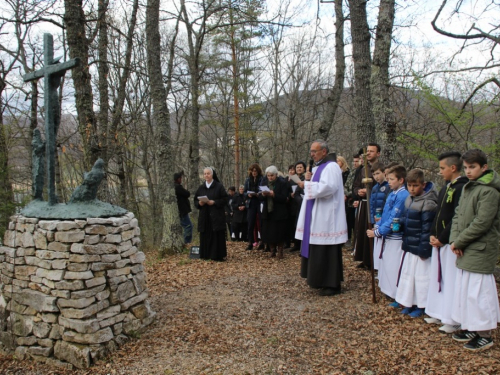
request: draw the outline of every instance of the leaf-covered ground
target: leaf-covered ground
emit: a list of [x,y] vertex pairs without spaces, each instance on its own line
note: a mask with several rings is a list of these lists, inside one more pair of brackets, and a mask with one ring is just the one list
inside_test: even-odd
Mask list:
[[160,261],[154,253],[148,254],[147,265],[151,305],[157,313],[157,320],[141,337],[128,342],[105,361],[100,361],[90,369],[70,371],[51,367],[31,361],[18,361],[9,356],[0,356],[0,374],[277,374],[500,374],[500,334],[494,333],[495,347],[481,353],[470,353],[448,335],[438,333],[438,325],[427,325],[422,319],[412,319],[389,307],[386,299],[378,292],[378,304],[372,304],[369,272],[356,269],[348,249],[344,253],[344,293],[333,297],[320,297],[298,275],[300,260],[298,254],[285,252],[285,259],[281,261],[269,258],[269,253],[244,250],[245,244],[228,243],[228,261],[221,263],[189,259],[187,254],[172,256]]

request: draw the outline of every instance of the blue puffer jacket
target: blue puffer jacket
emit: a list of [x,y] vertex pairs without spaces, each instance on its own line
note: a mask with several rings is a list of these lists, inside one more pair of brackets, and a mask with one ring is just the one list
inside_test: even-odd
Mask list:
[[432,247],[429,242],[432,225],[437,209],[437,193],[432,182],[428,182],[425,187],[423,195],[417,196],[409,196],[405,202],[405,207],[402,218],[403,235],[402,250],[406,251],[423,258],[429,258],[432,253]]
[[410,195],[404,186],[393,192],[388,196],[381,219],[378,223],[378,225],[374,232],[376,237],[384,237],[390,239],[401,239],[402,232],[393,232],[391,225],[394,218],[400,218],[404,210],[404,205],[407,198]]
[[375,223],[374,217],[376,213],[376,209],[379,208],[383,209],[385,205],[387,197],[391,191],[387,181],[384,181],[382,184],[376,183],[372,189],[370,197],[370,220],[372,224],[376,224]]

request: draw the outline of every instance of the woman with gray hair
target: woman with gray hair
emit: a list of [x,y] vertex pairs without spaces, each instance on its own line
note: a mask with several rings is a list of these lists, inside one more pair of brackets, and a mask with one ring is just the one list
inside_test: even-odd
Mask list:
[[209,259],[217,261],[224,261],[227,255],[226,240],[226,228],[225,209],[228,199],[228,195],[224,187],[219,181],[213,168],[208,167],[203,170],[204,183],[200,185],[194,196],[194,201],[195,207],[199,209],[198,230],[200,233],[200,259]]
[[278,171],[275,166],[271,166],[266,169],[266,176],[260,185],[267,188],[262,188],[258,195],[261,205],[262,231],[262,240],[270,247],[271,253],[271,257],[278,255],[278,259],[283,259],[283,246],[286,239],[286,230],[288,214],[288,210],[286,205],[290,189],[285,179],[278,176]]

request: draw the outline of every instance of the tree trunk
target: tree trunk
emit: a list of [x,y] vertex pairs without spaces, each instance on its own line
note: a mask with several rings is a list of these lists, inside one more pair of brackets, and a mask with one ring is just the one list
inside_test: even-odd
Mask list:
[[345,19],[343,13],[342,1],[335,1],[335,25],[336,29],[335,34],[335,48],[336,70],[334,87],[333,87],[327,100],[327,106],[325,115],[318,131],[320,138],[327,140],[337,112],[344,87],[345,73],[346,65],[345,61],[344,42],[344,25]]
[[365,146],[370,142],[375,142],[376,138],[372,105],[370,84],[371,68],[370,43],[370,36],[366,11],[366,0],[349,0],[351,20],[351,28],[355,77],[354,83],[355,89],[355,101],[357,116],[357,129],[358,145],[361,147]]
[[392,35],[395,13],[395,0],[381,0],[380,3],[377,29],[372,67],[371,83],[373,103],[373,112],[375,120],[376,133],[378,141],[382,148],[383,160],[389,162],[394,160],[396,149],[396,125],[390,99],[389,88],[390,90],[389,68]]
[[[97,25],[98,35],[98,80],[99,102],[98,122],[99,136],[99,141],[102,146],[101,156],[105,163],[105,170],[109,171],[109,163],[110,151],[107,144],[106,139],[108,135],[109,107],[109,95],[108,76],[109,72],[108,57],[108,26],[106,14],[108,7],[108,0],[98,0],[98,21]],[[99,195],[102,200],[110,202],[110,196],[107,183],[104,181],[99,190]]]
[[3,120],[3,92],[6,86],[3,75],[0,79],[0,155],[0,243],[3,243],[3,236],[8,226],[10,220],[10,216],[15,213],[15,204],[12,186],[9,175],[8,154],[7,140],[5,134]]
[[[234,37],[234,26],[231,24],[231,43],[232,61],[233,87],[234,105],[234,116],[235,138],[235,147],[234,151],[235,155],[235,170],[234,183],[237,187],[240,183],[240,160],[239,119],[240,119],[239,112],[239,90],[237,65],[236,49]],[[232,9],[230,9],[231,15],[231,23],[233,22],[232,15]]]
[[123,118],[123,109],[127,93],[126,91],[127,83],[129,79],[131,71],[131,62],[133,46],[133,37],[137,20],[138,4],[138,0],[134,0],[132,10],[130,24],[127,36],[127,45],[125,55],[125,59],[120,78],[119,85],[117,92],[117,98],[115,101],[113,109],[113,115],[107,138],[108,161],[116,156],[116,162],[119,168],[118,177],[120,182],[119,193],[119,201],[121,205],[125,206],[127,201],[126,186],[124,186],[126,179],[125,170],[123,166],[124,160],[124,155],[123,144],[121,144],[119,125]]
[[79,131],[83,141],[85,169],[89,171],[100,155],[97,126],[95,115],[93,108],[93,96],[91,84],[91,76],[89,70],[89,41],[85,32],[86,21],[82,5],[82,0],[64,0],[65,8],[65,12],[64,19],[66,27],[67,42],[69,49],[70,58],[80,58],[80,65],[72,70],[72,77],[74,82],[75,94],[75,103],[77,111],[79,124]]
[[38,81],[34,80],[36,81],[31,81],[31,94],[30,117],[30,134],[32,140],[33,135],[33,131],[37,128],[38,124]]
[[188,62],[190,81],[190,85],[191,103],[190,110],[191,126],[189,140],[189,162],[190,168],[189,173],[188,190],[194,191],[199,184],[199,163],[200,159],[199,148],[199,114],[200,110],[199,99],[200,70],[199,63],[203,34],[198,34],[193,30],[193,25],[190,21],[185,3],[185,0],[181,0],[181,10],[186,27],[189,51]]
[[162,203],[162,239],[160,247],[160,253],[165,254],[169,251],[178,251],[182,249],[183,240],[173,181],[174,166],[170,135],[170,128],[169,113],[167,105],[167,93],[163,83],[163,77],[161,67],[161,41],[159,27],[160,0],[148,0],[146,17],[147,59],[151,97],[153,112],[152,118],[154,124],[158,129],[158,140],[159,144],[157,153],[159,180],[158,193]]

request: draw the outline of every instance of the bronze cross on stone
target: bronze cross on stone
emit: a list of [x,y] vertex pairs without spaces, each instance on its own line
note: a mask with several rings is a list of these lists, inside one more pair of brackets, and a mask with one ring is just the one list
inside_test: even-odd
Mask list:
[[47,166],[47,179],[48,201],[49,205],[54,205],[59,201],[56,195],[55,182],[55,167],[56,137],[60,121],[60,113],[58,93],[57,90],[60,84],[61,79],[64,75],[66,71],[75,67],[81,62],[76,58],[63,63],[59,63],[59,58],[54,60],[53,37],[50,33],[44,33],[44,67],[36,71],[29,73],[24,76],[24,81],[26,82],[39,79],[44,76],[44,84],[45,92],[44,96],[45,118],[46,154]]

